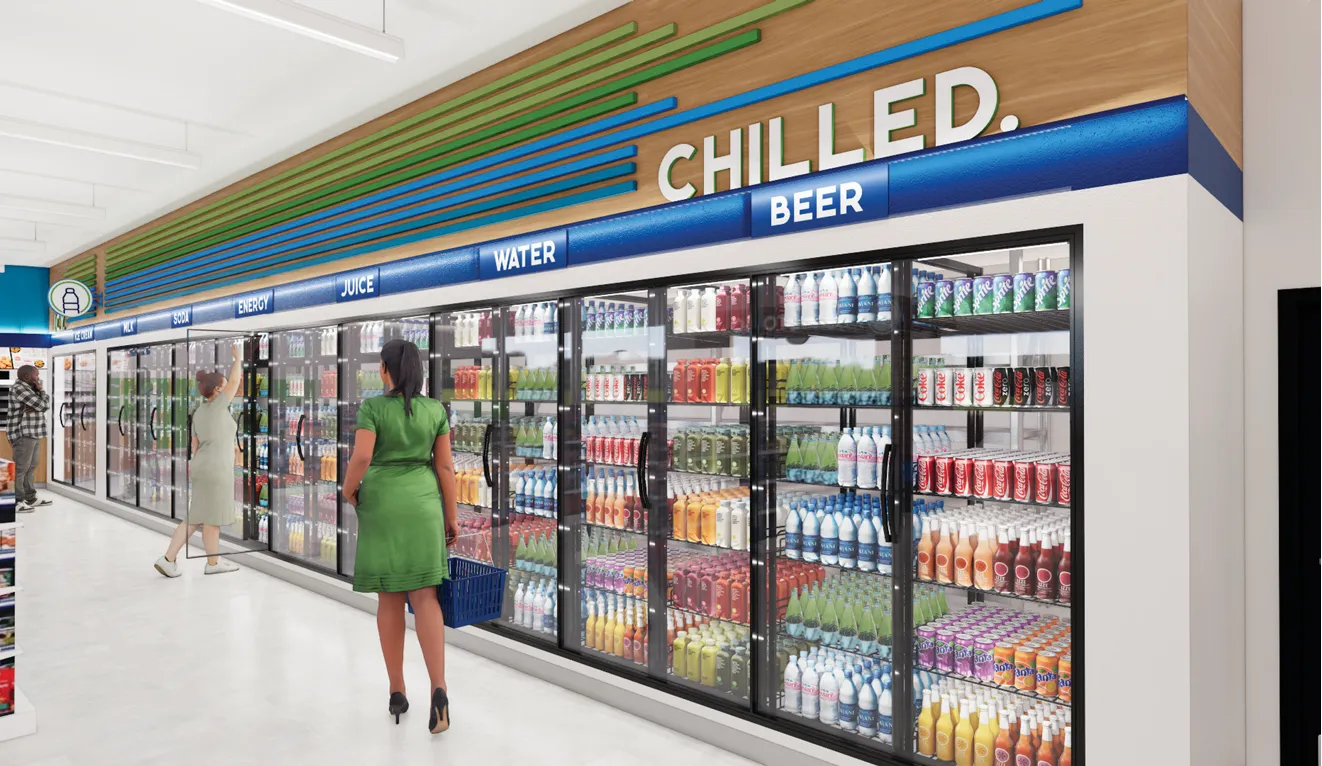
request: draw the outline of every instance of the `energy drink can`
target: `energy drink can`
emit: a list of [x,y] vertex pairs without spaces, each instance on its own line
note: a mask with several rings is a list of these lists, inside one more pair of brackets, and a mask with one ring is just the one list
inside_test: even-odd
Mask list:
[[1013,313],[1019,313],[1031,312],[1035,310],[1035,275],[1031,272],[1023,272],[1013,276]]
[[993,294],[994,278],[990,276],[979,276],[972,279],[972,299],[973,315],[989,315],[994,313],[993,306]]
[[1071,273],[1070,269],[1060,269],[1057,274],[1057,308],[1061,310],[1067,310],[1071,308],[1072,298],[1072,292]]
[[931,281],[922,281],[918,283],[915,297],[916,305],[916,316],[920,318],[930,318],[934,316],[935,306],[935,283]]
[[935,283],[935,317],[951,317],[954,313],[954,284],[952,280],[940,280]]
[[1036,272],[1034,283],[1035,287],[1034,311],[1040,311],[1057,310],[1057,272],[1046,270]]
[[1014,276],[1007,274],[998,274],[993,276],[992,301],[992,314],[1012,313],[1014,303]]
[[973,316],[973,280],[969,278],[961,278],[953,281],[953,316]]

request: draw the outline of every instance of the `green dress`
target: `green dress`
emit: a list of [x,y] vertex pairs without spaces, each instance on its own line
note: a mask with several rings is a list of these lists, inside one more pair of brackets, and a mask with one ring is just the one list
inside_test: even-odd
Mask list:
[[442,403],[422,396],[412,398],[412,416],[406,416],[401,396],[383,396],[366,399],[358,411],[357,428],[375,432],[376,440],[371,463],[358,489],[358,538],[354,574],[354,590],[362,592],[401,592],[434,586],[448,578],[448,569],[443,508],[438,481],[431,461],[436,437],[449,433],[448,417]]

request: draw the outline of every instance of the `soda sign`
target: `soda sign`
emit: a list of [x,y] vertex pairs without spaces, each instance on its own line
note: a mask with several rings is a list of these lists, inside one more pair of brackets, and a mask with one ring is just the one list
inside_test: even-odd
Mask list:
[[171,327],[174,328],[186,327],[192,324],[192,308],[190,306],[171,310]]

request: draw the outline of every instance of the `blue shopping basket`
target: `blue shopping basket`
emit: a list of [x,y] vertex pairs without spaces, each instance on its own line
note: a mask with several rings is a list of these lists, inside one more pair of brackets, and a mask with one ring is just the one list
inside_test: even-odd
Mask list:
[[[451,556],[449,560],[449,579],[437,586],[438,598],[443,611],[444,622],[447,627],[457,628],[494,620],[501,616],[506,578],[506,571],[485,563]],[[409,604],[409,612],[413,611]]]

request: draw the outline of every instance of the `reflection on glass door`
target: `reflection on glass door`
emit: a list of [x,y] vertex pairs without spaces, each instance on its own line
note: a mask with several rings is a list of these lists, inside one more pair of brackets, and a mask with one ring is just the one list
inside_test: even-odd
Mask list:
[[137,357],[128,349],[108,351],[107,440],[107,490],[109,498],[136,505],[138,496],[137,471],[137,391]]
[[[339,385],[340,389],[338,458],[333,466],[327,466],[328,473],[324,478],[338,483],[338,476],[344,476],[353,449],[359,407],[365,399],[386,394],[380,373],[381,349],[388,340],[400,339],[415,343],[424,361],[428,357],[430,345],[430,328],[427,316],[347,324],[340,327]],[[341,502],[342,574],[353,576],[358,534],[358,523],[355,507],[341,496]],[[430,395],[428,370],[423,367],[423,396]]]
[[74,484],[77,425],[77,403],[75,393],[74,356],[56,356],[52,360],[52,422],[50,430],[51,450],[51,479],[64,484]]
[[995,760],[1029,758],[1034,765],[1056,765],[1071,744],[1071,420],[1071,289],[1069,245],[1063,244],[915,262],[912,267],[913,305],[912,392],[914,584],[911,596],[915,631],[914,750],[940,761],[962,763],[990,751]]
[[135,348],[138,364],[137,379],[138,391],[136,396],[137,410],[139,507],[166,516],[172,516],[175,491],[173,420],[175,405],[173,344]]
[[267,442],[273,523],[271,531],[273,551],[299,558],[319,568],[336,571],[338,558],[338,490],[336,482],[338,438],[337,419],[338,393],[337,332],[335,327],[286,331],[270,335],[272,434]]
[[91,492],[95,492],[96,462],[95,446],[96,356],[95,352],[85,352],[74,355],[72,376],[74,380],[73,397],[67,415],[74,433],[73,480],[76,487]]
[[769,526],[764,614],[768,649],[762,705],[775,715],[793,718],[796,723],[884,751],[892,749],[895,670],[893,666],[893,563],[888,488],[892,472],[890,264],[870,264],[860,267],[775,275],[762,284],[765,339],[761,345],[767,406],[763,438]]

